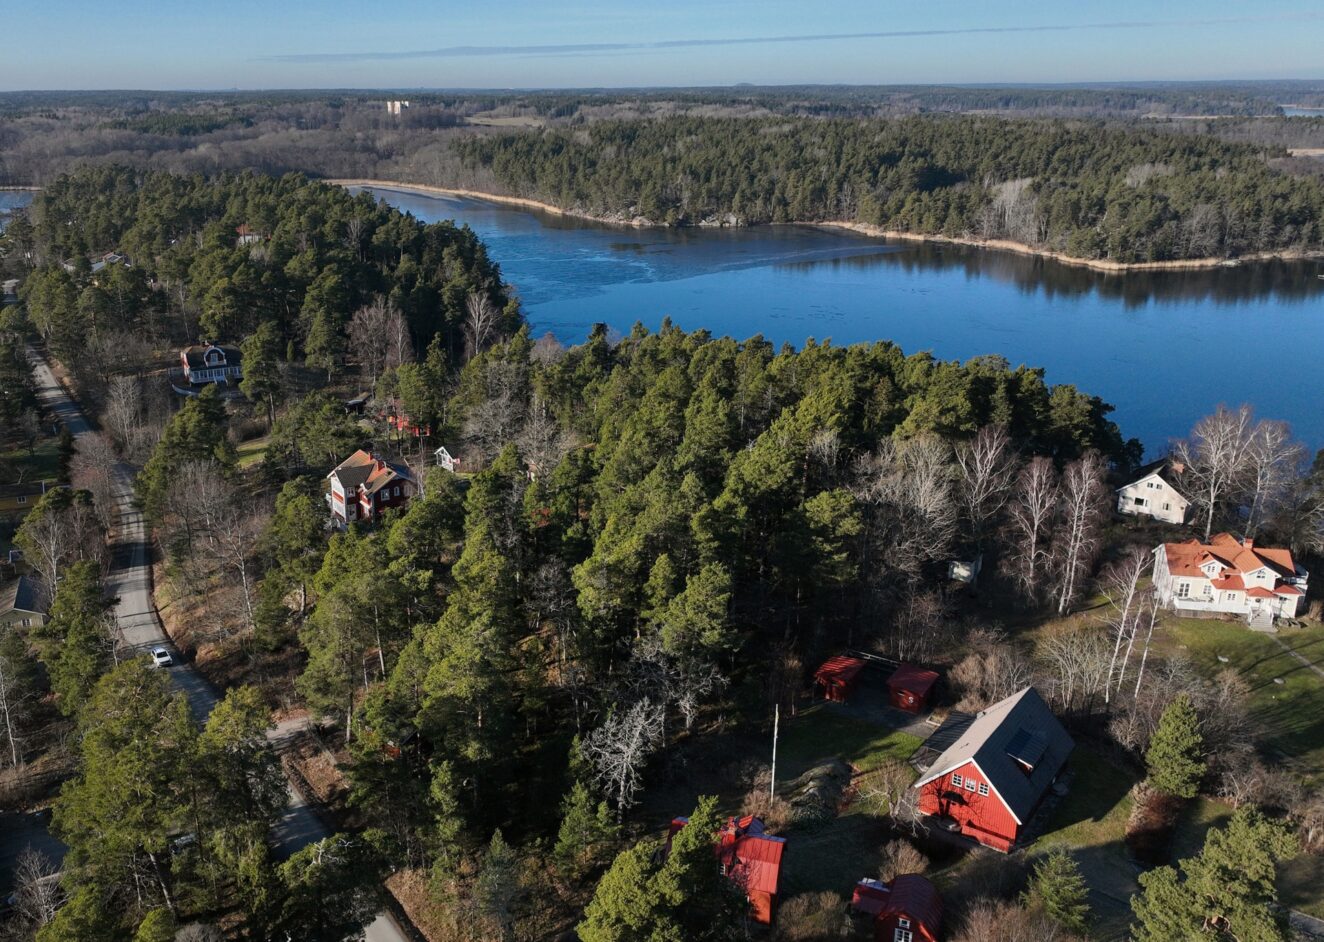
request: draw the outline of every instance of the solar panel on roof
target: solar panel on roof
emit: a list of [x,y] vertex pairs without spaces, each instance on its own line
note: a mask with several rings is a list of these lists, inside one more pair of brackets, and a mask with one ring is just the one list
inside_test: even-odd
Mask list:
[[1047,739],[1041,731],[1031,731],[1021,727],[1009,740],[1006,749],[1007,755],[1033,769],[1043,757],[1047,747]]

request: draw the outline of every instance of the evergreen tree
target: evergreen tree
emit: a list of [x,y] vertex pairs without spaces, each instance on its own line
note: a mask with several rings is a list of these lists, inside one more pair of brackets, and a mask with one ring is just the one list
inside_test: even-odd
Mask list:
[[1192,798],[1196,795],[1206,770],[1206,766],[1199,720],[1188,694],[1181,693],[1165,708],[1146,755],[1149,783],[1161,792],[1181,798]]
[[167,424],[155,449],[137,478],[136,489],[147,515],[154,520],[161,518],[168,487],[177,469],[187,461],[216,461],[225,472],[233,468],[236,460],[234,449],[227,437],[227,418],[225,405],[215,386],[210,386],[198,395],[188,398]]
[[609,849],[618,838],[619,829],[606,801],[595,802],[590,788],[577,780],[562,801],[561,822],[553,852],[556,859],[572,878],[578,879],[599,865],[604,851]]
[[1066,931],[1079,934],[1085,933],[1089,919],[1088,888],[1075,860],[1063,850],[1054,850],[1036,862],[1030,886],[1026,894],[1026,903],[1032,908],[1041,909]]
[[116,600],[105,597],[98,563],[89,560],[77,563],[67,569],[52,602],[46,623],[32,631],[39,657],[45,666],[61,712],[68,716],[76,714],[92,692],[98,680],[110,664],[111,644],[107,629],[106,614]]
[[1165,866],[1139,876],[1142,891],[1131,900],[1136,921],[1131,930],[1136,942],[1197,942],[1214,934],[1225,938],[1263,942],[1284,942],[1291,937],[1283,912],[1278,905],[1275,885],[1277,864],[1294,856],[1299,849],[1295,838],[1285,824],[1268,819],[1247,805],[1237,810],[1224,828],[1209,831],[1203,850],[1195,857],[1181,861],[1177,869]]
[[275,424],[275,405],[283,393],[284,383],[283,371],[280,362],[281,338],[279,330],[273,321],[265,321],[241,343],[243,375],[239,385],[241,391],[250,401],[266,403],[269,427]]

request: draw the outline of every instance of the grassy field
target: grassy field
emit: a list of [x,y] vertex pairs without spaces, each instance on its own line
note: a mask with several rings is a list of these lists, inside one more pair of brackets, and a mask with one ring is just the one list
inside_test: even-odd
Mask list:
[[59,476],[59,437],[51,436],[38,441],[32,455],[24,444],[9,447],[0,452],[0,468],[4,468],[8,473],[8,480],[16,481],[20,479],[27,481],[56,480]]
[[[1236,670],[1250,687],[1252,716],[1264,729],[1263,743],[1270,757],[1288,761],[1303,778],[1316,785],[1324,780],[1324,678],[1286,652],[1274,637],[1250,631],[1240,623],[1195,619],[1171,619],[1165,624],[1165,646],[1185,651],[1202,671],[1212,676],[1225,669]],[[1324,666],[1324,628],[1284,631],[1276,637],[1316,666]]]
[[[814,828],[789,828],[783,889],[786,896],[807,892],[831,891],[847,896],[858,878],[878,875],[882,847],[893,836],[885,820],[851,804],[839,817]],[[919,746],[923,740],[847,714],[830,704],[817,704],[785,724],[779,745],[778,778],[784,782],[835,756],[851,764],[860,774],[866,774],[890,759],[904,762]]]
[[263,436],[242,443],[237,448],[237,465],[240,470],[245,470],[258,464],[263,458],[269,443],[269,436]]

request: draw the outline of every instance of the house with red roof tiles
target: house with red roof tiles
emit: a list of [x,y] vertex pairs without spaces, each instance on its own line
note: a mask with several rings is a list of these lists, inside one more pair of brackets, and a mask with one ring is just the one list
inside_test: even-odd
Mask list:
[[1289,549],[1257,546],[1252,539],[1239,540],[1229,533],[1219,533],[1206,544],[1196,539],[1180,543],[1166,543],[1156,547],[1153,582],[1162,604],[1176,611],[1190,613],[1222,613],[1243,616],[1255,626],[1270,626],[1279,617],[1295,618],[1305,596],[1308,582],[1308,572],[1296,563]]
[[[751,905],[751,917],[758,922],[770,925],[774,918],[780,887],[780,876],[786,844],[786,838],[766,834],[762,819],[750,815],[739,819],[732,817],[717,835],[715,851],[722,873],[743,889]],[[672,836],[688,824],[688,817],[673,818],[668,835],[668,848]]]
[[417,485],[409,471],[364,450],[358,450],[328,474],[326,499],[336,526],[343,528],[356,521],[376,522],[385,511],[404,506],[417,491]]
[[886,883],[870,879],[860,880],[855,887],[850,905],[851,911],[874,920],[874,942],[937,942],[942,928],[942,903],[940,894],[934,885],[924,877],[916,874],[903,874]]

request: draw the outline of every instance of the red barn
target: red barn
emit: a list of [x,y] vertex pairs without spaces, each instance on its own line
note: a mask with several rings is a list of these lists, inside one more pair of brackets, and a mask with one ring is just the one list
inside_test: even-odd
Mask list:
[[919,791],[918,810],[923,814],[947,819],[947,826],[985,845],[1006,853],[1012,849],[1073,750],[1075,744],[1036,691],[1029,687],[975,715],[959,717],[965,727],[944,725],[934,736],[946,735],[953,740],[914,785]]
[[903,662],[886,681],[889,691],[889,700],[894,707],[917,714],[928,704],[931,692],[939,677],[936,672],[920,668]]
[[[762,820],[752,815],[740,819],[730,818],[718,835],[715,850],[723,873],[743,888],[750,903],[752,917],[760,923],[769,924],[773,921],[779,893],[780,872],[787,839],[766,834]],[[672,821],[668,836],[668,847],[672,836],[688,823],[688,818],[678,817]]]
[[858,680],[858,676],[865,666],[864,660],[845,656],[835,656],[824,662],[815,673],[815,683],[822,688],[824,698],[834,702],[845,703],[854,690]]
[[864,878],[855,887],[850,906],[852,912],[873,918],[876,942],[935,942],[941,929],[942,909],[941,898],[936,888],[924,877],[916,875],[900,875],[888,884]]

